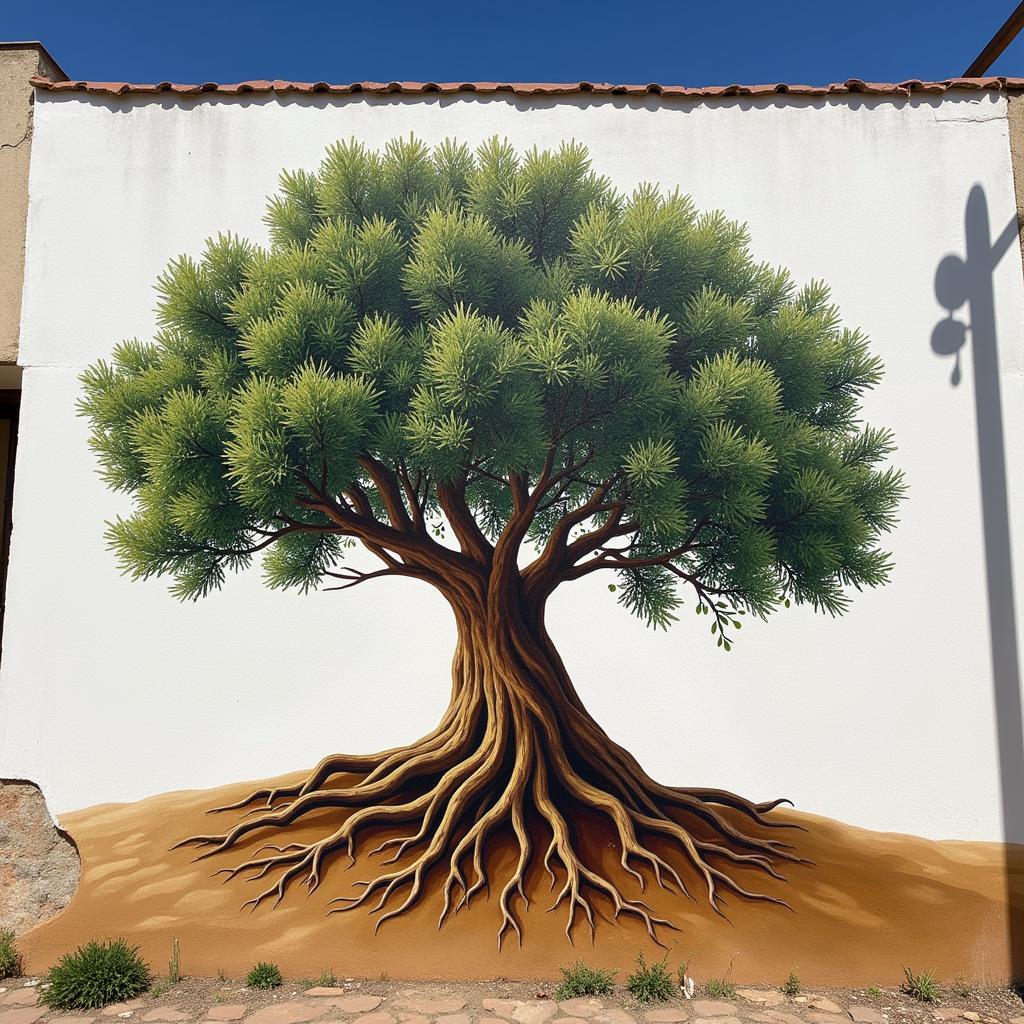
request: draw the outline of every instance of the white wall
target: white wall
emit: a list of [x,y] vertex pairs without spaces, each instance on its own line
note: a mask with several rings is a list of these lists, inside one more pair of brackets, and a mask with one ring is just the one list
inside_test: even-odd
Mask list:
[[[866,329],[889,368],[886,382],[867,404],[868,419],[894,428],[911,493],[891,544],[897,567],[890,587],[860,596],[846,619],[835,621],[796,609],[745,629],[733,653],[724,656],[690,620],[666,634],[648,631],[614,604],[600,580],[567,586],[551,608],[552,630],[590,710],[654,774],[672,783],[728,787],[761,800],[786,794],[802,808],[870,827],[941,837],[1000,839],[1002,832],[970,358],[960,387],[950,387],[951,362],[930,351],[930,331],[944,313],[933,295],[935,268],[945,253],[964,251],[964,204],[974,182],[985,188],[995,236],[1014,215],[1005,98],[968,92],[908,102],[858,99],[693,103],[437,98],[191,100],[95,98],[37,95],[21,352],[26,366],[0,699],[0,776],[34,778],[56,811],[295,770],[334,750],[364,750],[406,741],[431,727],[446,702],[453,630],[441,601],[410,581],[384,581],[353,593],[300,596],[265,592],[254,573],[197,605],[176,604],[161,581],[137,585],[120,578],[102,542],[103,522],[127,506],[98,480],[75,407],[78,372],[121,338],[153,332],[153,281],[172,255],[198,252],[207,236],[224,229],[263,239],[261,214],[281,167],[315,167],[329,142],[354,135],[373,147],[410,130],[431,142],[452,134],[472,144],[499,132],[521,148],[575,138],[589,146],[596,167],[623,189],[651,179],[749,222],[757,255],[831,283],[848,322]],[[1009,467],[1024,465],[1023,297],[1020,254],[1014,244],[993,273]],[[1024,487],[1020,473],[1010,476],[1019,568]]]

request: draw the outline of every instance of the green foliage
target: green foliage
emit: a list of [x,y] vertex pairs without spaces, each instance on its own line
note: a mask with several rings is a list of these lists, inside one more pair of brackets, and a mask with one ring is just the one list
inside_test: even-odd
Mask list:
[[[269,586],[305,590],[331,581],[346,546],[359,540],[392,567],[413,557],[403,544],[454,534],[470,558],[501,537],[565,548],[558,574],[542,580],[547,589],[596,571],[613,572],[618,601],[654,626],[666,627],[678,616],[686,588],[722,650],[729,651],[743,612],[763,616],[794,601],[837,615],[847,608],[850,590],[883,584],[891,562],[880,546],[904,489],[899,471],[885,465],[894,448],[889,432],[860,423],[860,403],[883,374],[862,333],[844,326],[823,282],[796,287],[787,272],[753,260],[744,225],[647,184],[624,196],[593,170],[584,146],[520,154],[496,138],[474,152],[450,139],[433,150],[410,136],[374,153],[355,141],[332,145],[318,170],[286,172],[267,210],[270,246],[218,235],[200,256],[174,259],[158,282],[157,332],[152,341],[127,340],[83,374],[81,409],[92,425],[91,442],[108,485],[134,496],[134,513],[111,524],[108,537],[124,571],[137,579],[166,574],[181,599],[203,597],[266,549],[261,562]],[[537,497],[524,513],[517,487]]]
[[922,972],[916,975],[909,966],[904,966],[905,979],[902,988],[905,993],[923,1002],[932,1003],[938,1002],[940,995],[940,991],[933,972]]
[[958,975],[956,979],[950,984],[950,988],[954,994],[960,998],[966,999],[972,996],[974,991],[973,987],[962,975]]
[[801,985],[799,977],[795,973],[791,971],[788,976],[786,981],[782,987],[784,993],[791,997],[798,995],[801,990]]
[[138,948],[130,946],[122,939],[106,942],[93,941],[64,956],[50,971],[47,977],[48,987],[41,991],[41,1000],[52,1009],[90,1009],[134,998],[147,990],[151,980],[149,968],[139,955]]
[[0,929],[0,979],[17,976],[21,970],[21,957],[16,948],[15,933],[8,929]]
[[873,998],[878,998],[883,995],[882,990],[875,986],[870,986],[867,991],[868,995]]
[[554,998],[560,1000],[587,996],[610,995],[614,988],[614,977],[617,971],[589,967],[581,959],[569,967],[561,966],[562,980],[554,992]]
[[637,968],[628,978],[626,984],[627,989],[639,1003],[646,1003],[669,1000],[676,992],[676,987],[663,959],[648,966],[642,952],[636,959]]
[[328,968],[324,968],[319,976],[311,981],[311,985],[315,987],[335,987],[339,985],[339,980],[332,970]]
[[736,986],[731,982],[725,979],[709,979],[704,986],[706,994],[711,998],[716,999],[731,999],[736,997]]
[[254,989],[267,990],[279,987],[283,982],[283,975],[276,964],[264,962],[260,962],[251,968],[246,977],[246,986]]

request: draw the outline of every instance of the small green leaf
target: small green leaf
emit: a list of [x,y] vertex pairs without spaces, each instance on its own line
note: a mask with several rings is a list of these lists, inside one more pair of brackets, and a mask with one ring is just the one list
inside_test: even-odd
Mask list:
[[617,585],[613,583],[609,584],[608,585],[608,590],[611,592],[615,592],[617,589]]
[[718,625],[717,621],[712,624],[711,629],[711,634],[714,635],[717,631]]

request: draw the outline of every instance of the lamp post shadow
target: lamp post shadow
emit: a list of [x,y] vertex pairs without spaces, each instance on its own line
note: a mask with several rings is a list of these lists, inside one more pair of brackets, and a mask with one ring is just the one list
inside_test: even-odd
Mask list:
[[[995,268],[1019,235],[1019,225],[1015,216],[993,243],[984,188],[974,185],[965,204],[965,256],[949,254],[941,260],[935,272],[935,295],[949,313],[933,329],[930,346],[937,355],[955,358],[950,384],[956,388],[962,380],[961,352],[969,346],[973,383],[987,591],[990,658],[994,692],[1004,843],[1024,844],[1024,726],[1022,720],[1020,665],[1017,638],[1011,533],[993,276]],[[1015,876],[1016,857],[1008,844],[1005,872],[1009,913],[1009,939],[1014,982],[1024,980],[1024,895]],[[966,305],[966,323],[954,317],[955,312]]]

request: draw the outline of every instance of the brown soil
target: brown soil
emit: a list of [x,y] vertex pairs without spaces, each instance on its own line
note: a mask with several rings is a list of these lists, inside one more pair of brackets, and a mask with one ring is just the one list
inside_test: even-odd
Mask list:
[[[640,949],[655,959],[663,954],[638,923],[600,920],[593,945],[585,927],[574,930],[575,949],[566,942],[564,910],[549,913],[548,881],[539,868],[528,875],[529,910],[517,909],[526,936],[522,948],[507,939],[500,954],[495,940],[501,920],[495,898],[479,900],[437,929],[441,898],[436,892],[374,933],[374,918],[363,909],[327,916],[327,900],[358,891],[351,884],[379,873],[378,861],[361,855],[352,868],[342,856],[326,867],[323,884],[310,898],[293,888],[278,907],[239,911],[255,886],[237,878],[224,885],[214,870],[235,864],[271,838],[261,837],[203,862],[191,863],[195,851],[169,849],[182,837],[230,826],[233,816],[208,816],[206,809],[240,800],[256,787],[289,785],[305,777],[299,774],[275,780],[161,795],[132,804],[98,806],[62,816],[62,823],[78,846],[82,862],[81,887],[61,915],[26,934],[20,942],[28,971],[43,971],[67,950],[93,938],[121,936],[141,945],[144,957],[157,966],[167,961],[172,936],[181,940],[183,971],[193,976],[241,975],[258,959],[274,960],[289,976],[316,976],[327,964],[351,976],[406,978],[550,978],[576,957],[626,973]],[[756,889],[786,899],[794,909],[730,898],[725,919],[712,913],[703,899],[697,904],[648,884],[645,898],[657,914],[677,924],[679,931],[660,930],[672,965],[691,957],[703,977],[728,976],[738,983],[779,982],[793,969],[808,985],[894,985],[902,978],[902,964],[935,971],[939,978],[999,983],[1011,977],[1006,886],[1007,861],[1019,908],[1024,901],[1024,848],[876,833],[802,813],[775,811],[771,815],[806,828],[784,834],[812,864],[786,864],[787,883],[756,875]],[[582,850],[619,881],[623,892],[637,893],[635,883],[619,869],[611,837],[597,824],[578,823]],[[321,836],[332,811],[323,811],[290,828],[286,842],[308,842]],[[515,852],[498,847],[488,865],[496,880],[512,869]]]

